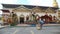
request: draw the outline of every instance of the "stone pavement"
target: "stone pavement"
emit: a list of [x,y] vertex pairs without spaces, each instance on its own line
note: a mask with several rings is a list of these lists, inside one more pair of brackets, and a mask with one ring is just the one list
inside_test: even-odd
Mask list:
[[[19,24],[15,26],[34,26],[32,25],[36,26],[36,24]],[[42,26],[56,26],[54,25],[59,26],[60,26],[60,24],[45,24]]]
[[51,25],[53,26],[46,26],[41,29],[43,30],[37,30],[37,28],[35,27],[9,27],[1,29],[0,30],[0,34],[60,34],[60,26],[59,25],[55,26]]
[[[29,27],[36,26],[36,24],[30,25],[32,24],[19,24],[15,26],[22,26],[27,27],[28,26]],[[60,26],[60,24],[45,24],[42,26]],[[0,25],[0,28],[2,28],[10,26],[11,25],[3,25],[5,26]]]

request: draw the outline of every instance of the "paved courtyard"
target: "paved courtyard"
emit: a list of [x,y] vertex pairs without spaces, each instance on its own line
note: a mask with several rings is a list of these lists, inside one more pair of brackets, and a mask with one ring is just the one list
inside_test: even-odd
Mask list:
[[60,26],[44,26],[42,30],[37,30],[36,27],[19,27],[15,26],[17,27],[8,27],[0,29],[0,34],[60,34]]

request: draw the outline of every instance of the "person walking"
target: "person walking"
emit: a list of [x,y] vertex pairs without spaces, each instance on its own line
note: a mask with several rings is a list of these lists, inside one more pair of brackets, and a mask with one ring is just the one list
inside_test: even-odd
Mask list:
[[43,19],[39,19],[40,27],[40,29],[42,29],[44,22],[44,20]]

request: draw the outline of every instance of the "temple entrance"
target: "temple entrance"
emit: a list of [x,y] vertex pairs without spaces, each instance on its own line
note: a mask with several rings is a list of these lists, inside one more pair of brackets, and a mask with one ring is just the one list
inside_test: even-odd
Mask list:
[[20,24],[24,24],[24,16],[25,15],[21,14],[20,19]]

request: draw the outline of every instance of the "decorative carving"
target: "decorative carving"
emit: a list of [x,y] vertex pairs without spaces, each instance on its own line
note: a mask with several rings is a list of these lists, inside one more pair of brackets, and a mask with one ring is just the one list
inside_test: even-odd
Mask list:
[[55,13],[55,12],[52,8],[48,8],[48,10],[47,8],[45,12],[50,13]]
[[22,12],[23,11],[24,12],[28,12],[29,10],[29,9],[25,7],[23,5],[21,6],[12,10],[15,12],[17,11]]
[[37,12],[42,12],[42,9],[38,7],[34,7],[32,10],[32,11]]

